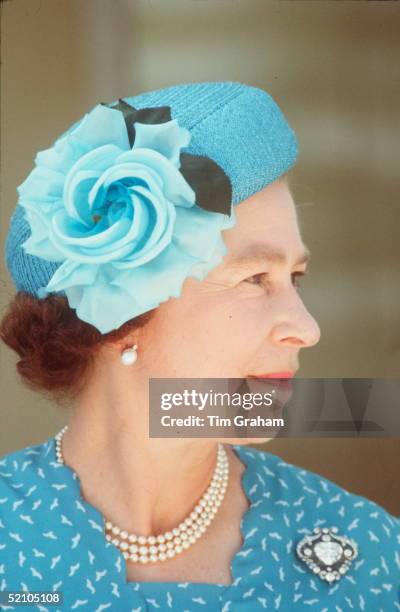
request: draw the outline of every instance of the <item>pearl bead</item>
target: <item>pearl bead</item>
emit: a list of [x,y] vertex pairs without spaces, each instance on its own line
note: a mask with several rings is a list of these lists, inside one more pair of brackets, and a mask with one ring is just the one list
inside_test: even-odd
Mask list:
[[136,362],[137,358],[137,354],[136,350],[128,349],[123,352],[121,356],[121,360],[124,365],[131,365]]

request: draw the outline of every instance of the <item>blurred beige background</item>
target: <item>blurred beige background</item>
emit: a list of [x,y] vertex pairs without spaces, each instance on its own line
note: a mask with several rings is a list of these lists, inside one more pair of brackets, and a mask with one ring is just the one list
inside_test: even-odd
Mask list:
[[[175,0],[5,0],[1,5],[1,244],[3,248],[10,215],[16,204],[16,188],[31,170],[36,152],[49,147],[57,136],[95,104],[181,82],[216,80],[237,80],[266,89],[276,99],[299,137],[300,159],[292,172],[291,187],[298,205],[304,240],[312,252],[310,273],[303,283],[302,296],[321,326],[322,338],[317,347],[301,353],[300,377],[347,377],[398,378],[400,371],[399,276],[400,229],[399,214],[400,3],[375,1]],[[376,501],[400,516],[400,439],[274,440],[267,450],[338,482],[342,486]],[[64,426],[68,416],[23,387],[15,372],[15,355],[1,344],[0,455],[23,446],[41,442]],[[14,292],[2,256],[0,272],[0,309],[4,307]]]

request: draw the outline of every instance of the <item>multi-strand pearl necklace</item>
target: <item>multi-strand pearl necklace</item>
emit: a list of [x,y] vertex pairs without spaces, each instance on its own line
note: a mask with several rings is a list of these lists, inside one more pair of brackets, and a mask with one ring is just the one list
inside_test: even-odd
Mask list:
[[[186,550],[200,538],[205,532],[215,516],[223,500],[227,487],[229,475],[229,464],[227,455],[223,445],[219,442],[218,449],[217,464],[210,484],[198,503],[188,517],[181,522],[176,528],[159,535],[146,536],[131,534],[115,525],[110,521],[105,521],[105,537],[119,549],[126,560],[144,564],[150,562],[165,561]],[[56,455],[58,463],[64,463],[61,447],[62,436],[68,428],[67,424],[55,437],[56,447]]]

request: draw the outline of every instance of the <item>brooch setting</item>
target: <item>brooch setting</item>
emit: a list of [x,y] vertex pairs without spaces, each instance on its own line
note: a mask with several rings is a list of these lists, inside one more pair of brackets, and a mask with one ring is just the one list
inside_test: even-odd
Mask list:
[[358,547],[355,541],[342,535],[338,535],[338,527],[323,528],[317,527],[313,529],[314,535],[306,535],[298,543],[296,547],[296,551],[299,558],[317,575],[322,579],[330,583],[340,579],[349,569],[353,560],[358,556]]

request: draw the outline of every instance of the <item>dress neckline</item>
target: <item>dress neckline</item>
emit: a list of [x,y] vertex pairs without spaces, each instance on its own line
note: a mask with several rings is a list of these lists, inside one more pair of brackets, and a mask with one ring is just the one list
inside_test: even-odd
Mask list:
[[141,588],[145,590],[154,587],[173,589],[175,588],[192,587],[206,589],[210,591],[218,591],[221,595],[224,594],[236,585],[238,580],[242,579],[251,569],[243,554],[246,545],[245,538],[250,528],[254,514],[257,500],[255,495],[257,479],[253,464],[255,450],[243,445],[231,445],[232,449],[245,467],[241,475],[241,485],[249,504],[241,519],[240,526],[242,545],[233,556],[230,563],[232,582],[228,585],[224,583],[169,581],[127,581],[126,561],[121,552],[112,542],[106,540],[104,535],[106,519],[100,511],[83,497],[80,477],[72,467],[65,463],[61,463],[57,461],[55,439],[53,435],[47,442],[46,454],[50,453],[52,460],[51,465],[56,468],[62,470],[72,486],[68,488],[73,490],[76,500],[85,510],[88,521],[93,527],[93,520],[98,526],[98,536],[102,541],[106,555],[110,556],[110,565],[118,569],[118,575],[124,586],[138,592]]

